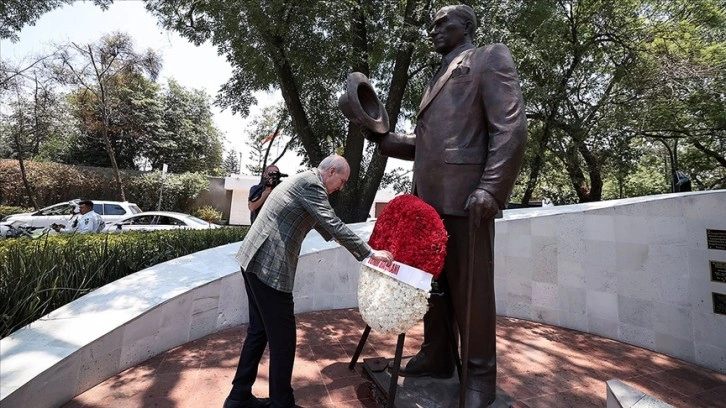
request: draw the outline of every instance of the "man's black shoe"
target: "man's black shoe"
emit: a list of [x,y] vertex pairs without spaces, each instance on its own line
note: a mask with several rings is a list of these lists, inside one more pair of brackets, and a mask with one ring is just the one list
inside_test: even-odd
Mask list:
[[410,359],[406,366],[401,368],[398,374],[403,377],[424,377],[426,376],[434,378],[449,378],[453,375],[454,369],[453,362],[446,364],[436,364],[430,363],[426,357],[421,353],[420,353]]
[[267,398],[256,398],[255,396],[251,396],[251,397],[243,401],[238,401],[227,398],[224,403],[223,408],[266,408],[271,407],[271,401]]

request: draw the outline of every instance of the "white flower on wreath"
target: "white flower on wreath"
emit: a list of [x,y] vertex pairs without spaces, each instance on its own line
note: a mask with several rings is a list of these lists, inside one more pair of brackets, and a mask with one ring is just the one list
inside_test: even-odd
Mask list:
[[428,308],[429,293],[425,291],[393,278],[363,264],[362,263],[358,289],[358,302],[360,314],[365,322],[374,330],[389,334],[399,334],[407,331],[423,318]]

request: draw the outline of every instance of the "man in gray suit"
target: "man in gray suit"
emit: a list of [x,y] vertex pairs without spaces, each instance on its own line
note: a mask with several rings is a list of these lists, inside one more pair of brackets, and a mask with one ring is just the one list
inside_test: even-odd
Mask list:
[[[257,219],[244,239],[236,257],[241,267],[249,304],[249,325],[230,393],[224,404],[224,408],[272,407],[281,408],[293,408],[295,404],[291,381],[296,345],[296,329],[294,313],[293,289],[296,268],[303,240],[313,227],[327,240],[334,238],[359,261],[368,257],[388,263],[393,261],[393,255],[387,251],[372,250],[369,245],[351,231],[335,214],[328,200],[328,195],[342,189],[351,173],[348,164],[342,156],[332,155],[322,161],[318,167],[293,176],[270,193]],[[269,399],[257,399],[251,391],[257,375],[258,366],[268,341],[270,352],[269,385]]]
[[[442,217],[449,236],[444,270],[439,280],[450,291],[451,303],[443,297],[432,296],[429,311],[424,318],[424,341],[420,351],[400,373],[405,376],[451,377],[455,367],[446,325],[456,322],[462,339],[469,330],[468,362],[468,379],[463,396],[466,407],[484,407],[494,401],[496,393],[495,309],[493,267],[494,219],[505,206],[523,161],[527,130],[524,104],[515,67],[509,50],[502,43],[476,48],[471,42],[477,26],[473,9],[464,5],[443,7],[435,16],[429,34],[436,52],[442,55],[441,67],[425,91],[419,109],[414,134],[377,134],[365,130],[366,137],[379,144],[379,152],[384,155],[414,161],[413,192],[437,210]],[[473,285],[468,284],[469,263],[473,259]],[[476,247],[470,252],[469,245],[473,238]],[[470,305],[467,299],[469,290],[473,291]],[[467,323],[467,308],[471,316]],[[452,305],[454,319],[450,319]]]

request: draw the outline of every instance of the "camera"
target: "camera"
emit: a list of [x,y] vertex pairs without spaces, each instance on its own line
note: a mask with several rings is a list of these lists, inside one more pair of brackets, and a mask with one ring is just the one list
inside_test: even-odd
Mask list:
[[274,187],[278,185],[281,181],[282,178],[287,177],[288,177],[288,174],[286,174],[282,173],[278,171],[276,172],[270,172],[267,177],[267,180],[266,185],[269,186]]

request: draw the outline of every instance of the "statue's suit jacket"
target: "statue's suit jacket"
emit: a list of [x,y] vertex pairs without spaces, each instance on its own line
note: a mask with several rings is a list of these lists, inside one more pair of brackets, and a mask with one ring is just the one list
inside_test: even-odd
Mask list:
[[431,87],[426,90],[420,103],[414,136],[390,133],[379,142],[380,154],[414,161],[414,192],[443,215],[466,216],[465,206],[468,196],[477,188],[487,190],[496,200],[500,209],[504,209],[523,160],[527,130],[525,108],[514,63],[508,48],[502,44],[492,44],[477,49],[470,45],[450,62],[446,70]]
[[358,260],[362,260],[370,254],[371,248],[345,225],[336,215],[329,202],[327,193],[316,169],[296,174],[280,184],[270,193],[260,213],[247,234],[236,256],[238,262],[243,270],[257,274],[260,280],[272,287],[283,292],[292,292],[295,274],[302,243],[309,231],[314,228],[327,240],[334,238]]

